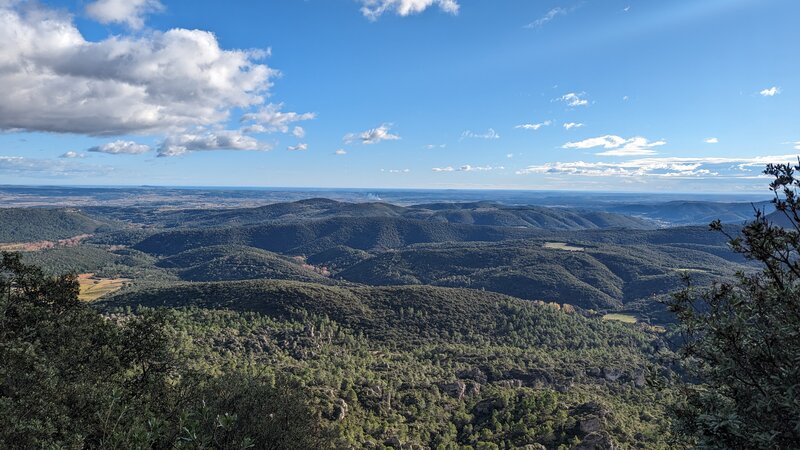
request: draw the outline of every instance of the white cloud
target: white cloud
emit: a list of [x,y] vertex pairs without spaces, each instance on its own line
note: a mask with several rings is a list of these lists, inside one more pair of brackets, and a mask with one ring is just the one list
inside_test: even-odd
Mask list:
[[3,100],[0,104],[0,130],[43,131],[97,135],[160,134],[180,133],[194,127],[215,125],[227,121],[232,110],[256,108],[264,104],[272,79],[279,73],[258,61],[265,52],[222,49],[213,33],[200,30],[175,29],[131,35],[122,34],[91,42],[81,34],[69,15],[30,2],[0,2],[0,84],[3,88]]
[[585,97],[586,93],[577,93],[571,92],[564,95],[557,99],[563,102],[572,107],[583,106],[587,106],[589,102]]
[[86,5],[86,13],[92,18],[103,24],[114,23],[124,23],[132,29],[139,29],[143,27],[144,23],[143,17],[150,13],[163,11],[164,7],[158,0],[97,0]]
[[299,143],[296,145],[287,147],[287,150],[292,151],[305,151],[308,149],[308,145],[305,143]]
[[[308,113],[282,112],[283,104],[276,104],[270,103],[262,107],[257,111],[243,114],[241,118],[241,122],[255,122],[255,124],[245,127],[243,131],[254,133],[271,133],[275,132],[288,133],[291,125],[297,122],[311,120],[317,117],[315,113]],[[301,127],[295,127],[294,132],[297,132],[297,128],[304,131]]]
[[529,29],[542,27],[543,26],[559,16],[568,14],[570,11],[564,8],[560,7],[556,7],[548,11],[545,15],[538,19],[528,24],[523,27]]
[[117,155],[121,154],[134,155],[143,154],[152,150],[148,145],[141,144],[131,141],[116,140],[99,146],[95,146],[86,150],[89,152],[93,152]]
[[505,156],[509,159],[511,159],[515,156],[514,155],[513,153],[509,153]]
[[715,144],[719,143],[719,139],[715,137],[711,137],[704,139],[704,142],[708,144]]
[[349,143],[357,141],[361,141],[361,143],[367,145],[376,144],[383,141],[393,140],[397,140],[401,139],[400,136],[391,133],[391,124],[383,124],[376,128],[359,133],[349,133],[343,137],[344,142]]
[[456,168],[450,166],[442,167],[438,167],[432,168],[433,172],[441,173],[450,172],[480,172],[498,170],[503,170],[506,168],[503,166],[474,166],[466,164]]
[[446,148],[447,145],[445,144],[429,144],[425,146],[425,149],[432,150],[438,148]]
[[650,155],[658,153],[652,148],[665,145],[666,141],[662,140],[651,142],[645,138],[639,136],[628,139],[613,135],[607,135],[599,137],[591,138],[576,142],[569,142],[563,145],[562,148],[569,149],[588,149],[601,147],[607,150],[596,154],[600,156],[625,156]]
[[780,93],[781,91],[779,87],[773,86],[774,87],[767,88],[760,91],[760,95],[764,96],[765,97],[772,97]]
[[409,173],[412,171],[409,169],[381,169],[381,172],[397,174],[402,173]]
[[343,149],[338,149],[333,153],[338,156],[342,156],[347,154],[347,151]]
[[523,124],[515,126],[516,129],[534,130],[534,131],[546,126],[550,126],[552,123],[552,121],[548,120],[545,121],[540,123],[533,123]]
[[268,145],[259,141],[253,137],[247,136],[238,131],[224,130],[200,133],[187,133],[172,135],[166,138],[162,143],[158,149],[158,157],[164,157],[179,156],[190,152],[199,151],[228,150],[257,151],[265,151],[271,149]]
[[490,166],[479,166],[463,165],[457,170],[464,172],[477,172],[497,170],[502,170],[505,168],[502,166],[496,166],[498,167]]
[[85,158],[86,156],[85,154],[76,152],[74,151],[68,151],[59,156],[59,158],[73,159],[80,158]]
[[113,168],[104,166],[87,165],[68,159],[38,159],[15,156],[0,156],[0,173],[19,176],[38,177],[47,177],[45,178],[86,175],[95,176],[99,173],[107,173],[113,171]]
[[800,150],[800,141],[798,141],[793,143],[794,147],[796,150]]
[[459,3],[455,0],[359,0],[362,4],[361,13],[370,20],[376,20],[382,15],[387,12],[393,12],[403,17],[423,12],[428,8],[434,5],[438,6],[440,10],[454,15],[458,14],[460,7]]
[[300,126],[295,126],[293,129],[292,134],[299,139],[300,139],[304,138],[306,134],[304,128]]
[[484,133],[477,133],[470,130],[464,131],[461,136],[462,140],[466,138],[483,139],[487,139],[491,140],[500,139],[500,136],[494,129],[490,128]]
[[566,130],[570,130],[574,128],[580,128],[585,126],[583,123],[569,122],[565,123],[564,122],[563,126]]
[[696,178],[726,177],[733,178],[753,178],[762,176],[761,172],[767,163],[783,163],[796,161],[797,155],[780,155],[778,156],[761,156],[749,158],[684,157],[643,158],[617,162],[554,162],[530,166],[516,172],[521,174],[572,175],[594,177],[660,177],[673,178],[677,177]]

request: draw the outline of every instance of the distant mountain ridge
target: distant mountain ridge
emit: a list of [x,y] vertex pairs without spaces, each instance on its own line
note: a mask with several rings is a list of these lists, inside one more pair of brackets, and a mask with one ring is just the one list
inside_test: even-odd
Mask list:
[[[251,208],[166,210],[149,212],[130,213],[132,221],[169,228],[199,228],[253,225],[271,223],[291,223],[301,221],[348,217],[355,218],[400,218],[424,221],[479,225],[573,230],[578,229],[624,228],[645,229],[655,227],[652,222],[644,219],[599,211],[535,206],[509,206],[491,202],[453,203],[441,203],[401,206],[378,202],[352,203],[319,198],[286,203],[278,203]],[[95,213],[117,219],[127,214],[129,210],[116,210],[109,208],[94,208]]]

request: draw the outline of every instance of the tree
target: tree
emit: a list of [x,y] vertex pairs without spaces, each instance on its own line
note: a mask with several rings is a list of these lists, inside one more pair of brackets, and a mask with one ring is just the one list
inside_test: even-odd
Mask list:
[[221,376],[199,370],[184,355],[170,323],[180,320],[180,313],[172,310],[140,310],[133,314],[106,317],[78,299],[78,284],[74,276],[47,277],[40,268],[22,263],[19,254],[3,253],[0,257],[0,421],[0,448],[238,448],[283,449],[325,447],[317,416],[309,407],[310,399],[305,387],[290,376],[270,376],[227,368]]
[[770,187],[776,212],[770,214],[757,210],[754,219],[735,234],[716,220],[710,229],[727,234],[732,249],[758,265],[761,270],[737,274],[735,281],[718,283],[701,293],[690,287],[673,297],[668,306],[677,316],[684,343],[679,353],[691,383],[685,384],[683,401],[676,409],[678,430],[689,436],[699,448],[738,449],[796,448],[800,443],[800,196],[800,178],[795,177],[800,165],[770,165],[763,172],[774,177]]

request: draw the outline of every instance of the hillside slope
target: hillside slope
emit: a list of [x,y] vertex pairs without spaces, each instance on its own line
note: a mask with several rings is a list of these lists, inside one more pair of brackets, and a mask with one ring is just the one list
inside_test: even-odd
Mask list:
[[617,246],[609,244],[578,247],[576,243],[565,246],[575,251],[568,251],[541,241],[511,241],[498,243],[457,243],[415,246],[396,251],[381,253],[341,271],[337,276],[350,281],[373,285],[408,285],[425,284],[490,290],[525,299],[567,303],[591,309],[619,309],[627,303],[671,292],[683,286],[683,275],[689,273],[697,284],[708,284],[714,279],[732,275],[741,265],[701,249],[656,245]]
[[433,222],[395,218],[335,218],[325,220],[307,221],[302,223],[204,229],[198,230],[174,230],[156,234],[138,243],[135,248],[152,254],[171,255],[187,250],[212,245],[243,245],[280,253],[296,255],[313,254],[339,246],[344,246],[361,250],[384,250],[419,243],[472,241],[495,241],[536,236],[541,230],[504,227],[476,226]]
[[92,218],[77,210],[71,209],[0,208],[0,243],[25,242],[66,239],[80,235],[94,233],[104,227],[109,227],[109,223]]

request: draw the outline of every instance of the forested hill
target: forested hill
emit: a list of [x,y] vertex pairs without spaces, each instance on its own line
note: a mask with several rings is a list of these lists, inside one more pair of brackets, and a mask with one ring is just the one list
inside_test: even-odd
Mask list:
[[404,207],[381,202],[355,203],[342,202],[326,199],[310,199],[293,202],[272,204],[253,208],[221,209],[148,210],[144,209],[136,210],[108,208],[90,208],[96,215],[162,227],[198,228],[249,225],[271,223],[291,223],[337,217],[362,218],[402,218],[426,221],[478,225],[536,228],[558,230],[567,230],[613,228],[653,228],[653,221],[607,212],[533,206],[508,206],[490,202],[429,204]]
[[24,242],[65,239],[84,234],[91,234],[103,228],[111,228],[107,221],[96,219],[74,209],[0,208],[0,243]]
[[392,342],[399,347],[412,348],[416,345],[437,342],[480,342],[495,345],[519,345],[553,349],[582,349],[595,346],[640,345],[632,333],[612,324],[590,319],[540,303],[529,302],[500,294],[476,290],[421,286],[385,287],[355,286],[323,286],[312,283],[270,280],[180,284],[169,287],[145,290],[118,296],[99,305],[104,308],[135,307],[196,307],[258,313],[283,320],[300,320],[308,315],[323,316],[380,341]]
[[366,218],[345,217],[321,220],[311,220],[300,223],[259,225],[254,226],[180,230],[168,231],[154,235],[138,243],[135,248],[149,253],[165,255],[175,254],[190,249],[213,245],[245,245],[275,252],[291,254],[313,254],[341,245],[360,250],[385,250],[419,243],[477,241],[495,241],[540,236],[541,230],[524,228],[468,225],[384,217],[370,217]]

